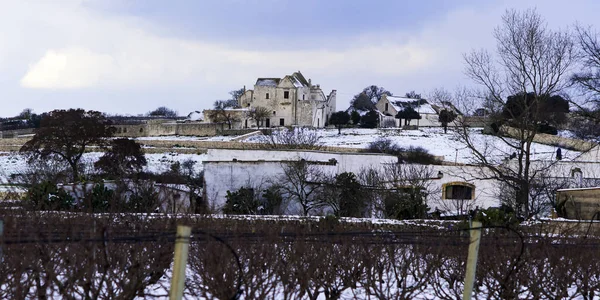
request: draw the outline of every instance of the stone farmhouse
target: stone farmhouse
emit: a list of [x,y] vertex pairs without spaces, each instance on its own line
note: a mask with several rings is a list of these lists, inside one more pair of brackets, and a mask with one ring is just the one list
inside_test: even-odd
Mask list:
[[463,115],[451,103],[431,104],[428,100],[422,99],[415,99],[403,97],[389,96],[384,94],[376,104],[376,107],[379,112],[383,114],[381,124],[390,123],[386,120],[393,120],[397,128],[404,124],[404,120],[395,118],[396,114],[408,107],[411,107],[421,115],[421,119],[412,121],[411,125],[414,125],[426,127],[438,127],[442,125],[438,120],[440,111],[446,109],[454,111],[459,116]]
[[[390,167],[415,168],[428,171],[419,174],[425,174],[428,183],[427,196],[427,203],[431,210],[437,210],[450,214],[463,214],[476,207],[483,208],[500,206],[499,193],[503,193],[501,183],[480,166],[447,164],[437,165],[423,165],[399,164],[396,156],[365,153],[347,153],[301,150],[303,151],[283,150],[253,150],[209,149],[207,159],[203,162],[205,186],[203,198],[210,207],[218,211],[222,208],[226,200],[226,191],[234,191],[243,187],[263,190],[282,177],[286,163],[302,160],[309,164],[318,166],[323,172],[335,175],[344,172],[352,172],[356,174],[368,169],[389,173]],[[600,161],[597,156],[600,146],[592,150],[571,161],[534,161],[534,167],[547,166],[547,176],[543,179],[557,183],[563,188],[578,188],[600,186]],[[300,209],[292,204],[286,206],[286,214],[298,214]],[[389,188],[407,188],[406,183],[389,181]],[[554,201],[554,195],[547,195],[547,201]],[[506,161],[504,167],[511,168],[511,161]],[[382,217],[374,214],[370,217]]]
[[[238,100],[239,107],[249,109],[259,107],[265,107],[272,113],[269,118],[265,119],[262,125],[265,127],[288,126],[307,126],[321,128],[325,126],[329,117],[336,110],[336,90],[332,90],[327,96],[318,84],[312,84],[311,79],[306,79],[300,71],[280,78],[258,78],[254,86],[254,90],[246,90]],[[248,122],[247,126],[254,126],[253,122]]]

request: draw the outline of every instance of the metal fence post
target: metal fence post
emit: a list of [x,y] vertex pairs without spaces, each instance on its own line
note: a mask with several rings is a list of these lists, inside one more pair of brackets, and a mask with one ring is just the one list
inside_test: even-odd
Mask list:
[[178,300],[182,299],[183,295],[184,286],[185,280],[185,273],[188,256],[189,242],[191,231],[191,227],[187,226],[177,226],[177,233],[175,242],[174,261],[173,271],[170,292],[170,300]]
[[469,246],[467,264],[464,284],[463,299],[466,300],[470,300],[472,297],[476,272],[476,268],[478,256],[479,247],[481,238],[481,231],[482,223],[478,221],[472,221],[470,228],[470,242]]

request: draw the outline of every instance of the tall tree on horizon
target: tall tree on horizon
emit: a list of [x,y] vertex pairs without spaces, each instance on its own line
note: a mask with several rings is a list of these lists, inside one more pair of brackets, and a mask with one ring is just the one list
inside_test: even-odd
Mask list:
[[575,59],[574,44],[568,32],[548,30],[546,23],[535,10],[530,9],[522,12],[514,10],[507,10],[502,17],[502,24],[494,30],[494,35],[497,45],[495,55],[485,50],[475,51],[464,55],[466,66],[466,74],[480,87],[478,90],[458,92],[455,98],[456,107],[461,107],[464,115],[471,115],[474,108],[478,107],[477,101],[484,98],[492,116],[500,116],[509,95],[532,93],[532,101],[523,105],[521,114],[509,113],[512,120],[510,128],[500,127],[498,131],[491,133],[504,144],[495,151],[506,151],[506,157],[514,155],[515,159],[511,160],[509,164],[503,164],[502,157],[490,155],[489,145],[480,142],[463,118],[459,119],[462,125],[457,131],[458,138],[473,154],[474,163],[482,167],[482,176],[496,179],[506,186],[511,196],[508,205],[512,206],[519,215],[528,218],[536,213],[536,208],[531,205],[530,196],[536,177],[550,166],[532,163],[532,145],[538,129],[534,122],[537,118],[539,103],[548,96],[558,94],[568,86],[568,73]]

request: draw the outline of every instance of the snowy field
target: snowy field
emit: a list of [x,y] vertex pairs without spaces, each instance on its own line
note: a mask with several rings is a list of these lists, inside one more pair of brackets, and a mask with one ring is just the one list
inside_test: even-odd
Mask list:
[[[449,129],[447,134],[444,134],[443,128],[434,127],[436,128],[422,128],[415,130],[365,129],[359,129],[355,128],[347,129],[343,129],[340,136],[337,129],[328,129],[318,130],[321,143],[326,146],[357,148],[366,149],[371,142],[383,137],[389,138],[401,147],[405,148],[414,147],[421,147],[427,150],[432,154],[436,156],[442,156],[447,162],[469,163],[473,162],[473,153],[462,144],[456,135]],[[479,133],[481,129],[473,128],[473,138],[483,147],[487,147],[486,156],[492,158],[499,162],[503,159],[508,157],[512,152],[501,139]],[[557,151],[557,147],[534,143],[532,148],[534,160],[540,160],[553,159]],[[579,152],[562,149],[563,159],[573,159],[581,153]],[[258,135],[244,140],[247,142],[259,142],[260,138]]]
[[[365,129],[351,128],[342,130],[342,134],[338,135],[337,129],[322,129],[317,131],[322,145],[329,146],[366,149],[371,142],[381,138],[389,138],[401,147],[405,148],[414,147],[422,147],[434,155],[443,157],[446,162],[473,163],[473,154],[459,141],[457,136],[450,131],[445,135],[442,128],[423,128],[415,130]],[[155,172],[163,172],[168,170],[173,162],[191,159],[197,162],[195,166],[199,172],[202,167],[202,161],[206,159],[206,154],[180,154],[172,152],[145,155],[149,163],[144,171]],[[513,152],[498,138],[485,135],[479,133],[480,129],[473,129],[473,136],[483,148],[487,146],[486,157],[495,159],[498,163]],[[17,153],[0,152],[0,183],[5,183],[11,174],[23,172],[28,166],[25,158]],[[180,136],[164,136],[162,137],[148,137],[136,138],[140,140],[191,141],[231,141],[235,136],[196,137]],[[557,147],[534,143],[532,148],[534,160],[541,160],[554,159]],[[91,166],[103,154],[99,152],[85,153],[82,161]],[[572,159],[578,156],[579,152],[562,149],[563,159]],[[252,136],[242,141],[251,143],[260,142],[261,136]]]
[[[182,154],[171,152],[168,153],[145,154],[148,164],[144,169],[146,172],[161,173],[169,170],[171,165],[175,162],[182,162],[190,159],[197,162],[194,166],[196,172],[202,171],[202,161],[206,159],[206,154]],[[17,153],[0,152],[0,184],[9,183],[11,174],[21,173],[27,171],[28,165],[26,157]],[[86,165],[90,166],[101,157],[103,153],[97,152],[93,152],[89,153],[85,153],[82,160]]]

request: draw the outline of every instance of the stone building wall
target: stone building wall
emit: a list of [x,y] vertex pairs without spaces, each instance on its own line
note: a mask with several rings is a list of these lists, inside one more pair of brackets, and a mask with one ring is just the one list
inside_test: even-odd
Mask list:
[[564,217],[570,219],[587,220],[600,219],[600,188],[585,188],[581,189],[573,189],[557,190],[557,203],[558,213]]
[[115,125],[116,131],[115,136],[120,137],[131,137],[154,136],[181,135],[184,136],[215,136],[219,134],[223,131],[223,126],[220,124],[206,123],[148,123],[150,124],[128,125]]

